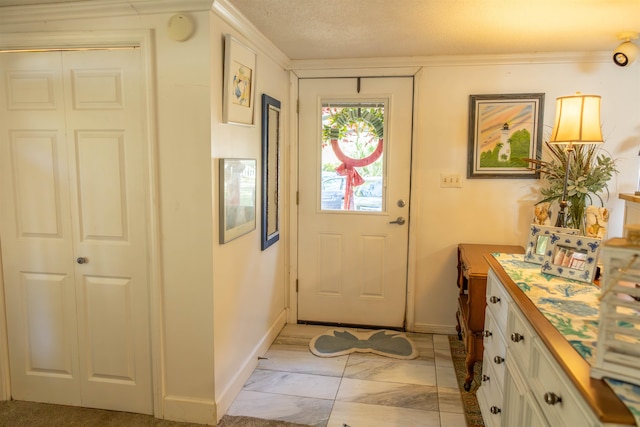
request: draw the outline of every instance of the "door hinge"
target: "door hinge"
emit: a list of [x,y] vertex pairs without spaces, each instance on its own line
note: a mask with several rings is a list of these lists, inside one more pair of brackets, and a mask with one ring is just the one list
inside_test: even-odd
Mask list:
[[297,278],[296,280],[296,292],[297,294],[299,287],[299,283]]
[[296,205],[299,205],[299,193],[297,190],[296,195]]

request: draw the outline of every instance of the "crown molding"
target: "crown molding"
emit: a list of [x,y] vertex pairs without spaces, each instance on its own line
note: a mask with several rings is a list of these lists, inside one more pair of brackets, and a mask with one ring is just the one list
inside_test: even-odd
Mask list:
[[288,70],[290,66],[291,60],[278,48],[261,32],[242,14],[232,5],[226,0],[214,0],[212,9],[219,17],[230,25],[251,42],[254,46],[284,69]]
[[4,33],[0,38],[0,52],[20,51],[57,50],[104,48],[135,48],[144,45],[151,45],[151,32],[147,30],[125,30],[113,31],[98,30],[94,31],[45,32],[27,33]]
[[298,75],[310,75],[313,71],[326,70],[373,69],[387,68],[436,67],[463,66],[496,65],[540,64],[569,63],[605,63],[611,61],[610,52],[551,52],[547,53],[527,53],[496,55],[462,55],[380,58],[334,59],[310,60],[292,60],[289,68]]
[[32,4],[20,6],[10,6],[0,8],[0,25],[16,24],[52,21],[135,15],[163,13],[204,11],[211,10],[212,0],[85,0],[72,2],[63,2],[51,4]]

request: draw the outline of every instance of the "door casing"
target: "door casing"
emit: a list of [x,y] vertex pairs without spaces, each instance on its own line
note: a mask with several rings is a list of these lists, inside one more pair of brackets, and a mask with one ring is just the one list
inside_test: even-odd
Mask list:
[[[407,217],[409,206],[411,142],[413,95],[413,77],[408,77],[305,79],[300,81],[300,104],[299,121],[305,131],[300,133],[300,166],[299,181],[304,187],[300,193],[298,214],[300,223],[299,287],[298,292],[299,321],[330,322],[347,325],[364,325],[387,328],[403,328],[405,319],[408,229],[410,220],[396,226],[388,223],[396,218]],[[334,105],[368,105],[375,103],[384,107],[384,137],[377,140],[378,150],[383,143],[382,166],[380,188],[383,205],[379,211],[369,212],[355,209],[348,211],[329,211],[319,207],[317,189],[323,155],[319,154],[320,103]]]
[[[67,49],[84,48],[135,47],[141,50],[145,99],[142,105],[142,115],[145,119],[143,126],[143,139],[145,143],[146,165],[145,164],[147,227],[147,242],[149,262],[148,267],[152,374],[154,415],[159,418],[163,418],[163,405],[162,392],[164,388],[162,370],[162,356],[161,339],[163,332],[161,306],[160,241],[158,212],[157,153],[156,141],[152,132],[155,127],[152,67],[152,38],[150,30],[124,30],[118,32],[100,31],[81,33],[54,33],[4,34],[0,40],[0,50],[48,49],[55,50],[63,46]],[[5,302],[3,277],[0,273],[0,338],[3,344],[0,348],[0,399],[8,399],[11,395],[10,380],[8,366],[9,362],[6,319],[4,311]],[[0,256],[2,250],[0,235]]]
[[[290,189],[288,202],[289,210],[289,258],[290,266],[289,270],[287,308],[288,312],[287,323],[297,324],[298,316],[297,295],[298,261],[298,242],[299,238],[297,212],[297,195],[299,190],[298,177],[299,165],[297,160],[299,156],[299,130],[297,109],[291,107],[289,121],[289,134],[294,135],[289,152],[289,158],[296,160],[291,163],[289,182]],[[290,72],[290,93],[289,99],[290,105],[297,105],[299,97],[298,88],[298,81],[302,78],[334,78],[359,76],[364,77],[414,77],[414,94],[413,117],[414,124],[418,118],[418,99],[416,94],[420,93],[420,87],[423,76],[423,69],[419,67],[375,68],[372,63],[370,68],[345,67],[341,69],[329,68],[293,68]],[[416,332],[415,323],[416,227],[409,227],[407,263],[407,288],[405,326],[405,331]],[[415,175],[417,160],[419,156],[419,144],[415,144],[418,127],[414,127],[412,135],[412,142],[411,181],[420,180],[420,176]],[[410,194],[412,202],[410,206],[409,217],[416,217],[415,212],[416,207],[420,205],[420,194],[412,184]]]

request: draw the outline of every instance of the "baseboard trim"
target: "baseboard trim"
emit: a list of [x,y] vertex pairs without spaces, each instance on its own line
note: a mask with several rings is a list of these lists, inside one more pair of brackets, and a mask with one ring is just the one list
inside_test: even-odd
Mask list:
[[238,369],[236,374],[228,386],[216,397],[217,417],[218,423],[227,412],[240,391],[257,366],[258,358],[264,355],[285,325],[287,317],[287,312],[285,308],[278,316],[261,340],[257,343],[253,350]]
[[216,409],[216,405],[214,401],[203,399],[198,399],[189,397],[168,395],[164,397],[163,402],[164,419],[173,421],[213,425],[217,425]]
[[440,325],[424,324],[415,323],[413,331],[417,333],[425,333],[447,335],[453,335],[457,333],[455,326],[444,325]]

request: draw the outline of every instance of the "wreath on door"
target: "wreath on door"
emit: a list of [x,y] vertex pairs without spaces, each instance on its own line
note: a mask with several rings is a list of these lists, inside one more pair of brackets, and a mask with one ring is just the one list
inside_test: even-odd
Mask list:
[[[383,151],[384,142],[383,137],[384,121],[381,114],[377,114],[372,110],[364,110],[360,108],[345,108],[340,111],[332,115],[332,124],[325,127],[323,134],[330,142],[333,152],[341,163],[335,170],[337,174],[346,177],[345,193],[343,209],[348,210],[351,208],[354,188],[364,183],[365,181],[355,168],[367,166],[379,159]],[[374,137],[378,139],[377,145],[373,152],[367,156],[362,158],[353,158],[344,153],[340,147],[339,141],[344,138],[350,127],[359,123],[364,123],[369,126],[369,131]]]

